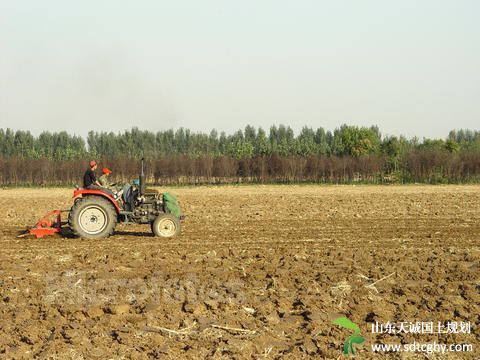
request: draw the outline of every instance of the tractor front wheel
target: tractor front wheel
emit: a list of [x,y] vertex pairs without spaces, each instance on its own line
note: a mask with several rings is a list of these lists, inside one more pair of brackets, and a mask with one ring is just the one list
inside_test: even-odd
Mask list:
[[87,196],[76,201],[71,209],[69,213],[69,224],[74,234],[79,237],[87,239],[94,239],[105,238],[111,235],[114,231],[117,221],[117,215],[113,206],[108,200],[98,196]]
[[153,234],[159,237],[168,238],[176,236],[180,233],[181,227],[180,221],[175,215],[168,213],[159,215],[151,224]]

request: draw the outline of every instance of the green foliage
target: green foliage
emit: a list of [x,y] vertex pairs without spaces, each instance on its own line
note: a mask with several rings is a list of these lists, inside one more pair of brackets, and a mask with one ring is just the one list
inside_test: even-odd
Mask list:
[[378,128],[374,127],[370,128],[343,125],[337,132],[336,136],[340,137],[340,148],[341,154],[354,156],[355,157],[372,154],[379,153],[381,140]]
[[0,129],[0,156],[5,157],[15,157],[27,159],[31,159],[44,158],[56,160],[68,160],[81,157],[86,155],[85,142],[81,137],[68,135],[65,131],[57,133],[43,132],[36,138],[28,131],[14,131],[10,129]]
[[264,130],[261,128],[259,128],[257,134],[255,141],[255,155],[257,156],[261,156],[268,155],[271,153],[271,149],[269,145],[269,141]]
[[445,142],[445,146],[446,150],[450,152],[451,153],[458,153],[460,150],[460,145],[454,140],[448,140]]
[[264,129],[248,126],[231,134],[219,133],[214,129],[208,133],[194,132],[184,128],[155,132],[135,128],[119,133],[90,131],[85,141],[82,137],[71,135],[64,131],[56,133],[44,132],[35,137],[28,131],[0,129],[0,157],[6,158],[15,157],[29,159],[73,160],[89,158],[128,159],[145,157],[150,158],[185,156],[191,158],[200,158],[204,156],[220,157],[224,156],[236,159],[250,159],[260,156],[278,156],[282,157],[297,156],[304,158],[321,155],[330,156],[361,158],[365,156],[382,156],[388,159],[385,172],[399,172],[405,155],[414,151],[428,151],[438,153],[462,154],[467,153],[480,153],[480,131],[454,130],[450,132],[447,139],[424,139],[420,141],[415,137],[409,140],[403,137],[389,136],[382,138],[378,127],[360,127],[343,125],[332,132],[320,128],[303,127],[297,136],[290,127],[283,125],[270,127],[268,134]]
[[317,145],[315,137],[315,133],[312,128],[304,127],[296,140],[295,145],[295,154],[306,157],[307,156],[317,153]]

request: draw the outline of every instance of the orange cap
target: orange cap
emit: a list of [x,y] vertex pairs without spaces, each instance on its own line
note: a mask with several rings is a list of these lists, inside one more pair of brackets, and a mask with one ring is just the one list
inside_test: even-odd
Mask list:
[[93,167],[98,164],[95,162],[97,161],[93,160],[92,161],[91,160],[89,164],[91,168],[92,167]]
[[103,174],[111,174],[112,172],[111,170],[107,168],[103,168],[102,171]]

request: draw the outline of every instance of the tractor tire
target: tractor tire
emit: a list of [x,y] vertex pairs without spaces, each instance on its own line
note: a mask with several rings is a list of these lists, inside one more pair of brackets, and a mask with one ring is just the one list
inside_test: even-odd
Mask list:
[[95,239],[106,238],[113,234],[117,223],[117,214],[115,209],[109,201],[99,196],[89,196],[76,200],[69,213],[69,225],[75,236],[87,239]]
[[181,228],[181,224],[179,219],[175,216],[169,213],[165,213],[158,216],[151,224],[152,231],[155,236],[165,238],[169,238],[174,237],[180,234]]

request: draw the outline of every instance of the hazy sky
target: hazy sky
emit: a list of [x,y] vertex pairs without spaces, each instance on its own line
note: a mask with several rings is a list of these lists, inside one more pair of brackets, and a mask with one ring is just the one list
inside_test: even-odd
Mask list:
[[378,125],[383,133],[412,136],[445,137],[452,128],[480,129],[480,1],[474,0],[254,0],[218,0],[134,1],[0,0],[0,128],[30,129],[35,135],[44,130],[65,130],[83,135],[90,129],[119,131],[135,126],[153,131],[182,127],[206,132],[213,128],[230,132],[249,124],[266,128],[273,124],[291,125],[297,132],[303,125],[333,129],[343,124]]

